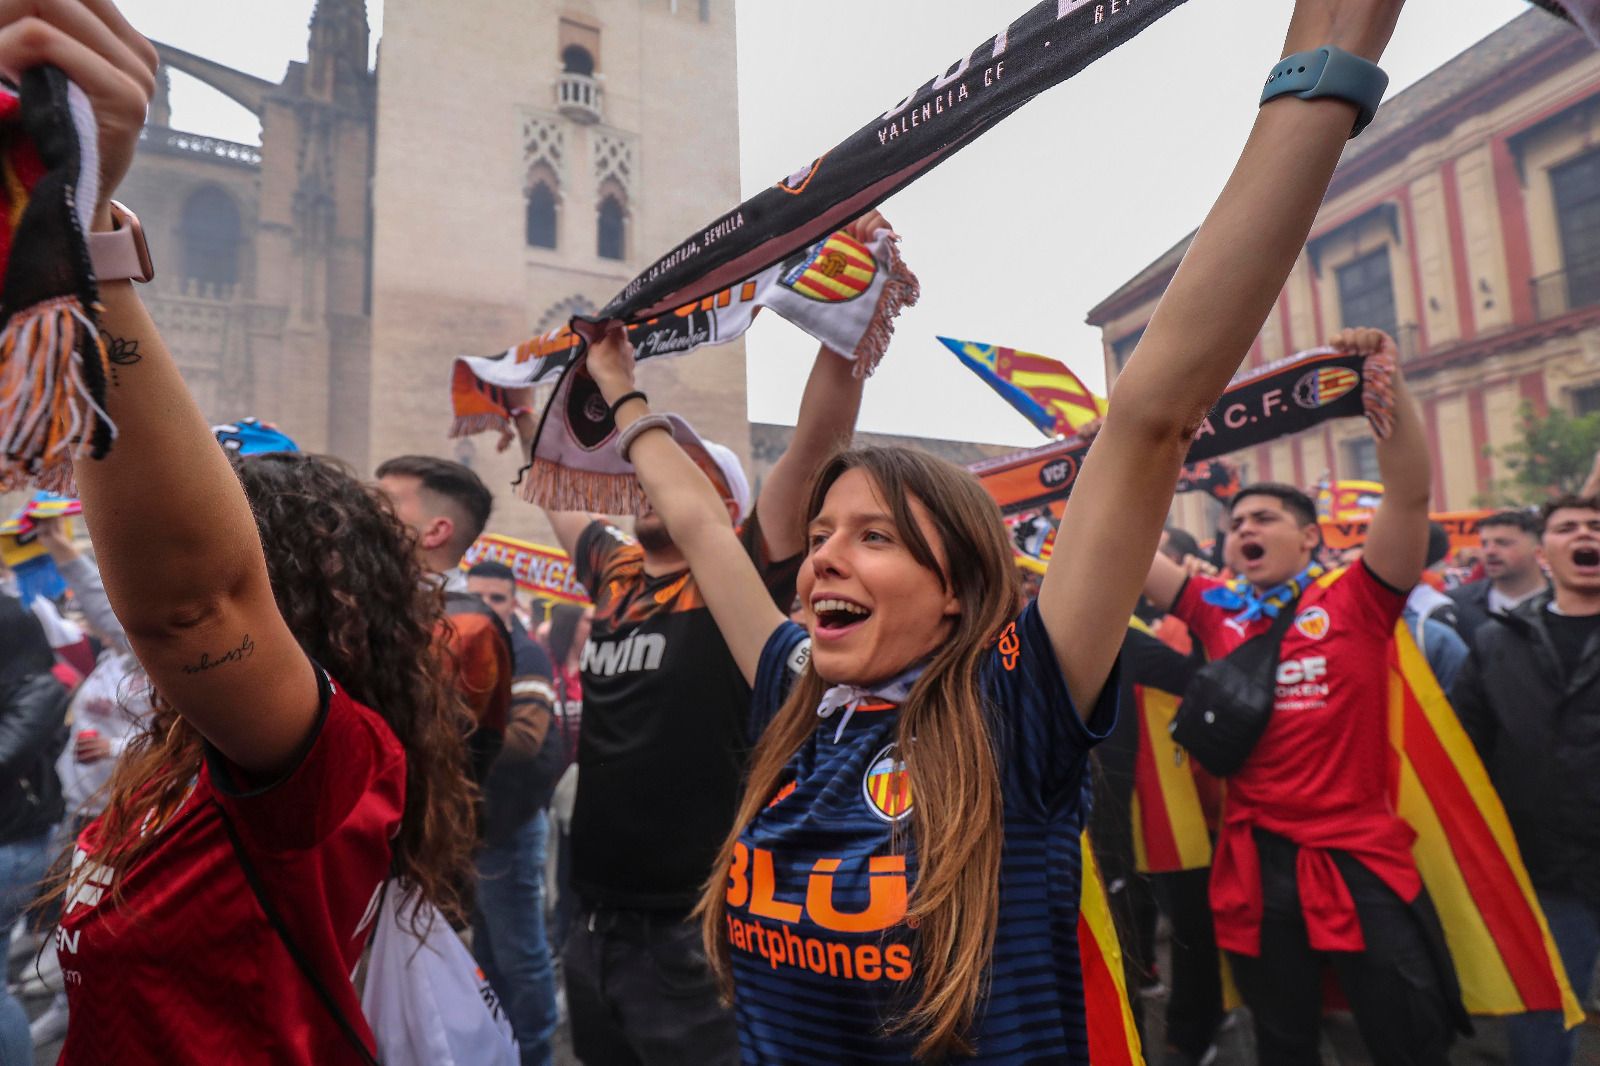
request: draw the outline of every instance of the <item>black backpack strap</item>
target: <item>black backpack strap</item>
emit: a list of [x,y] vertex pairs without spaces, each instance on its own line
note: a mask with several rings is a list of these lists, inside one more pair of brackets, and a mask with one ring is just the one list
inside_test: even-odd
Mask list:
[[368,1066],[380,1066],[379,1062],[338,1004],[309,961],[291,937],[277,910],[270,901],[254,865],[250,859],[224,806],[218,802],[217,807],[223,825],[245,878],[264,914],[297,966],[307,979],[320,1001]]

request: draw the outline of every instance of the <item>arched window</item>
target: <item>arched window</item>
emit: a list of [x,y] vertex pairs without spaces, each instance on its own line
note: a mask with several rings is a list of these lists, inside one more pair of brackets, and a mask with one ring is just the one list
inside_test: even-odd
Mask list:
[[597,242],[597,252],[600,258],[615,260],[626,259],[626,215],[624,205],[617,195],[611,194],[604,197],[598,209]]
[[562,52],[563,69],[565,73],[593,76],[595,69],[595,61],[591,52],[580,45],[573,44],[566,47]]
[[548,182],[541,180],[533,185],[527,197],[526,214],[526,242],[528,246],[551,249],[557,248],[557,204],[555,194]]
[[241,237],[241,220],[233,199],[218,186],[205,186],[192,193],[184,204],[181,223],[183,276],[218,285],[231,285],[237,283]]

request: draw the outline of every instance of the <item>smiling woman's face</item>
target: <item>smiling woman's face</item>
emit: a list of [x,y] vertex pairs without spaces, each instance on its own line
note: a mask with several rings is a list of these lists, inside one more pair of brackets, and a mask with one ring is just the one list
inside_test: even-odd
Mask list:
[[909,500],[918,528],[938,559],[939,573],[924,567],[911,552],[875,482],[863,469],[850,469],[833,483],[808,531],[809,553],[799,573],[798,590],[812,627],[812,663],[820,676],[831,683],[869,684],[890,679],[935,650],[949,636],[960,607],[941,576],[948,571],[944,546],[920,499]]

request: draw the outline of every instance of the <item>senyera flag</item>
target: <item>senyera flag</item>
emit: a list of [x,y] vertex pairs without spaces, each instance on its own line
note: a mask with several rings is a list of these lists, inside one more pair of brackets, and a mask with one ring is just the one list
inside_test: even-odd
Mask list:
[[1080,836],[1082,886],[1078,924],[1078,937],[1090,1057],[1093,1066],[1143,1066],[1141,1040],[1128,997],[1122,951],[1089,835],[1086,829]]
[[[1186,460],[1190,467],[1247,447],[1270,442],[1336,418],[1364,415],[1381,428],[1386,425],[1392,405],[1391,364],[1386,357],[1317,349],[1292,356],[1237,377],[1224,393],[1197,431]],[[976,463],[969,467],[1008,515],[1035,510],[1068,498],[1090,444],[1076,435],[1035,449]],[[1191,478],[1189,487],[1210,489],[1213,479],[1219,484],[1215,496],[1237,489],[1229,480],[1226,466]]]
[[481,561],[494,561],[503,563],[513,571],[519,587],[538,597],[556,602],[587,604],[590,600],[587,590],[578,582],[572,560],[564,551],[496,534],[482,534],[465,554],[460,566],[465,571]]
[[[1171,738],[1170,727],[1195,666],[1174,651],[1170,657],[1131,656],[1124,660],[1124,670],[1129,668],[1134,712],[1137,716],[1138,738],[1130,813],[1136,870],[1142,873],[1169,873],[1210,867],[1213,849],[1194,761]],[[1157,639],[1149,627],[1136,617],[1130,620],[1130,628]]]
[[967,367],[1047,436],[1060,437],[1071,435],[1106,412],[1106,400],[1093,393],[1065,364],[1045,356],[1001,346],[960,340],[941,336],[938,340]]
[[1412,850],[1434,906],[1438,910],[1469,1014],[1503,1015],[1533,1011],[1562,1011],[1569,1027],[1581,1023],[1585,1014],[1576,1000],[1527,873],[1505,811],[1481,761],[1403,620],[1397,624],[1390,652],[1389,735],[1394,756],[1389,765],[1389,788],[1394,809],[1418,834]]

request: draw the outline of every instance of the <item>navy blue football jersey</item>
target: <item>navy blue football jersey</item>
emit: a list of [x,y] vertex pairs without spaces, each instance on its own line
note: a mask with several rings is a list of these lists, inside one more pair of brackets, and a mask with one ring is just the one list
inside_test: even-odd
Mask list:
[[[915,935],[903,919],[918,869],[909,816],[916,802],[897,745],[898,706],[880,700],[821,722],[790,762],[781,788],[740,837],[730,875],[726,911],[743,1058],[746,1063],[910,1063],[917,1037],[886,1026],[917,998]],[[1086,765],[1090,749],[1111,731],[1117,714],[1118,679],[1113,676],[1086,724],[1075,711],[1037,608],[1031,603],[999,639],[984,661],[982,683],[1003,781],[1005,843],[1001,867],[998,927],[987,998],[980,1004],[972,1033],[979,1063],[1089,1063],[1077,934]],[[763,653],[753,697],[752,730],[758,735],[781,705],[810,652],[805,630],[788,623],[774,632]]]

